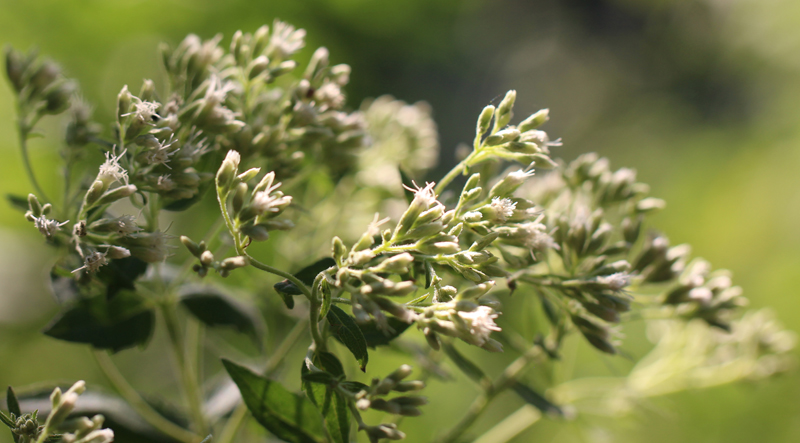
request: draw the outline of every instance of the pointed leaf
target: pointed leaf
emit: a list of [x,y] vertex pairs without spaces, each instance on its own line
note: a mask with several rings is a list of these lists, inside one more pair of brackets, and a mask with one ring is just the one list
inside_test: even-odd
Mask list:
[[553,415],[563,416],[564,414],[562,409],[558,406],[552,403],[543,396],[535,391],[531,388],[519,382],[515,382],[511,387],[521,398],[541,411],[541,412]]
[[343,368],[336,355],[326,352],[319,352],[314,356],[313,363],[316,367],[323,370],[323,372],[311,372],[304,361],[301,370],[301,375],[303,379],[303,388],[309,398],[320,410],[324,418],[326,427],[334,443],[348,443],[350,439],[351,415],[346,398],[333,387],[344,374]]
[[334,337],[345,345],[359,362],[361,370],[365,371],[368,360],[367,342],[361,330],[353,318],[336,305],[332,305],[326,317],[330,325],[331,331]]
[[10,205],[14,208],[23,212],[29,211],[28,198],[20,196],[11,194],[6,194],[6,198]]
[[22,415],[21,408],[20,410],[19,402],[13,389],[10,385],[7,390],[6,402],[7,404],[7,410],[11,413],[15,414],[18,417]]
[[130,291],[123,291],[109,301],[103,295],[80,300],[64,310],[45,328],[44,333],[49,336],[66,341],[89,344],[98,349],[108,349],[115,351],[146,343],[152,333],[155,322],[155,314],[144,298]]
[[389,330],[380,329],[375,321],[367,323],[359,323],[358,325],[364,336],[368,347],[373,348],[383,345],[389,345],[391,341],[403,334],[413,323],[407,323],[394,317],[386,317]]
[[[319,273],[324,271],[331,267],[336,265],[335,259],[326,257],[302,269],[293,275],[306,285],[311,286]],[[275,284],[274,288],[282,297],[288,309],[292,309],[294,305],[293,295],[301,295],[304,293],[294,283],[287,279]]]
[[223,365],[241,392],[243,400],[255,419],[263,426],[277,437],[285,441],[295,443],[322,443],[326,441],[322,418],[313,403],[304,396],[298,395],[289,391],[278,382],[259,376],[248,369],[222,358]]
[[442,343],[442,348],[450,359],[462,372],[474,381],[483,386],[487,385],[491,385],[491,381],[480,368],[457,351],[453,345],[446,343]]
[[205,324],[212,327],[231,327],[238,331],[247,335],[260,347],[262,343],[262,335],[264,328],[262,318],[257,313],[257,309],[246,305],[242,302],[231,297],[212,287],[187,286],[181,290],[180,302],[192,315]]

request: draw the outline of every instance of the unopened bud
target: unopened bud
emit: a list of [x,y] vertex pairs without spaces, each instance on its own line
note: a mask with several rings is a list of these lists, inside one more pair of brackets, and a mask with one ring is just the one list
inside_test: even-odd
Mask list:
[[542,109],[533,114],[518,124],[519,131],[526,132],[537,128],[549,120],[549,109]]
[[248,262],[247,258],[243,256],[235,256],[237,257],[232,257],[224,259],[221,263],[221,268],[225,270],[230,270],[247,266]]
[[206,250],[200,254],[200,262],[205,266],[209,266],[213,263],[214,259],[214,254],[210,251]]
[[479,117],[476,128],[476,136],[480,137],[487,132],[491,123],[492,118],[495,113],[495,107],[492,105],[487,105],[482,111]]
[[126,84],[122,89],[118,95],[117,100],[117,121],[120,125],[122,121],[125,118],[124,115],[129,113],[131,107],[132,101],[132,97]]
[[229,150],[216,175],[216,183],[217,187],[227,192],[232,184],[234,177],[238,172],[238,168],[241,158],[240,154],[234,150]]
[[241,211],[244,204],[244,200],[248,191],[248,187],[246,183],[240,183],[236,186],[232,200],[232,206],[233,214],[239,214]]
[[499,105],[495,114],[495,124],[494,126],[495,130],[505,127],[513,116],[513,108],[516,98],[516,90],[509,90]]
[[123,198],[128,197],[132,195],[137,191],[137,187],[134,185],[125,185],[116,188],[105,193],[99,199],[96,204],[101,205],[112,203]]

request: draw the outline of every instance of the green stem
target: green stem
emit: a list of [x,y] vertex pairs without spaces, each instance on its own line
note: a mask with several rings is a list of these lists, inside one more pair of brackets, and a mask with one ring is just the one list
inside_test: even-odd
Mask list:
[[490,402],[499,394],[509,388],[516,382],[518,377],[522,372],[533,360],[542,355],[542,351],[537,345],[528,349],[525,353],[509,364],[497,379],[492,383],[485,387],[485,391],[480,394],[473,402],[465,415],[439,442],[444,443],[452,443],[459,439],[486,409]]
[[48,202],[52,201],[47,196],[39,184],[34,174],[30,161],[28,152],[27,141],[29,133],[28,127],[21,120],[18,126],[19,140],[23,163],[26,173],[35,190],[41,197],[43,201]]
[[127,381],[117,368],[107,353],[95,349],[92,353],[98,365],[108,379],[117,391],[138,414],[148,423],[156,429],[168,436],[184,443],[196,443],[201,441],[202,437],[187,430],[177,425],[163,417],[146,402]]
[[191,363],[187,362],[184,352],[185,346],[181,333],[175,306],[167,301],[161,305],[172,349],[175,356],[186,402],[189,409],[197,432],[202,435],[206,435],[208,430],[205,418],[202,412],[202,398],[196,372],[194,371]]

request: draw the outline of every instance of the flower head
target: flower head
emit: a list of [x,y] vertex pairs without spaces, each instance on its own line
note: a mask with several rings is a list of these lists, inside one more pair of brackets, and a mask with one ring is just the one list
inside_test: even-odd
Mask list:
[[598,277],[598,282],[605,285],[613,291],[618,291],[626,287],[630,284],[630,275],[625,272],[618,272],[606,276]]
[[83,266],[72,271],[73,274],[83,269],[90,273],[98,270],[102,266],[107,264],[106,253],[102,253],[98,251],[93,251],[92,253],[84,257],[84,264]]
[[513,201],[508,198],[502,198],[494,197],[491,201],[490,206],[492,210],[495,220],[500,223],[505,223],[509,218],[513,216],[517,203]]
[[57,221],[48,219],[44,214],[39,217],[34,219],[34,225],[45,237],[50,238],[57,232],[61,229],[61,227],[68,223],[69,220],[60,223]]
[[105,154],[106,158],[105,162],[99,167],[98,179],[107,185],[116,182],[124,182],[127,186],[128,182],[128,172],[119,164],[119,160],[123,157],[127,150],[123,150],[118,156],[114,154],[114,150],[112,147],[112,151]]
[[492,331],[501,331],[501,328],[496,325],[494,321],[499,315],[491,307],[485,306],[481,306],[470,312],[458,311],[458,316],[467,322],[471,334],[476,340],[478,346],[482,346],[486,342],[487,342]]
[[123,114],[122,117],[133,115],[135,119],[142,123],[152,124],[153,121],[158,119],[156,110],[161,106],[159,103],[144,101],[140,101],[134,104],[136,109],[132,112]]
[[426,209],[436,204],[439,204],[434,189],[435,183],[431,182],[426,183],[426,186],[421,188],[414,182],[412,182],[414,188],[403,185],[404,188],[414,193],[414,201],[422,204]]

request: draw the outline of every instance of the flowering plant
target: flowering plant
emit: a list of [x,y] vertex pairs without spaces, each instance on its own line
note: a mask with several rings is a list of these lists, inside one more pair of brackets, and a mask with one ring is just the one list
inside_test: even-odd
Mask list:
[[[483,442],[507,441],[545,415],[566,418],[591,411],[592,401],[615,414],[627,413],[641,399],[689,388],[771,376],[788,368],[794,339],[764,311],[737,314],[746,301],[726,270],[715,270],[685,245],[672,246],[662,233],[643,233],[647,216],[665,207],[629,169],[612,170],[607,160],[588,153],[569,163],[553,159],[550,152],[562,144],[539,128],[550,118],[546,109],[514,121],[515,90],[480,112],[471,148],[441,180],[422,182],[438,156],[436,128],[425,103],[410,105],[386,96],[364,103],[357,112],[348,107],[342,89],[350,81],[348,65],[330,65],[328,51],[319,47],[302,70],[293,57],[304,44],[304,31],[278,21],[251,34],[237,32],[226,50],[220,36],[204,41],[192,34],[175,47],[160,47],[167,83],[161,91],[148,79],[135,96],[125,85],[118,94],[115,120],[108,129],[92,120],[90,107],[76,96],[77,84],[63,77],[55,63],[10,49],[6,52],[7,75],[17,95],[22,158],[35,192],[26,198],[10,197],[53,249],[52,288],[62,310],[44,331],[49,337],[92,346],[95,359],[138,422],[126,430],[149,441],[231,443],[259,437],[241,426],[250,416],[277,439],[293,442],[350,442],[358,430],[370,441],[403,439],[399,417],[420,415],[429,400],[419,394],[428,379],[449,379],[451,368],[459,370],[480,387],[480,393],[459,422],[435,435],[435,442],[463,441],[473,422],[501,392],[512,390],[527,404],[518,411],[477,439]],[[644,318],[657,345],[623,378],[569,380],[549,385],[530,382],[532,369],[547,370],[561,357],[566,342],[577,336],[603,354],[620,354],[622,322]],[[21,408],[36,399],[7,394],[9,414],[0,415],[18,442],[109,442],[114,436],[101,415],[67,420],[85,387],[81,381],[65,394],[53,390],[48,418],[40,426],[37,412],[23,415]],[[183,393],[183,406],[164,412],[143,399],[118,369],[109,354],[149,344],[157,322],[163,322]],[[68,114],[64,159],[63,198],[53,201],[36,182],[25,145],[42,117]],[[235,328],[263,349],[266,326],[278,342],[250,360],[223,358],[221,366],[205,363],[204,328],[216,329]],[[416,373],[407,363],[385,376],[361,382],[356,367],[367,374],[370,357],[384,356],[388,348],[420,363]],[[287,355],[300,346],[308,351],[296,363],[301,373],[277,377]],[[494,378],[483,366],[501,352],[514,356]],[[227,373],[225,381],[202,377],[207,370]],[[387,422],[374,421],[370,410],[391,414]],[[470,345],[487,352],[475,363]],[[295,381],[303,394],[285,386]],[[521,313],[506,320],[501,312]],[[120,411],[99,408],[106,416]]]

